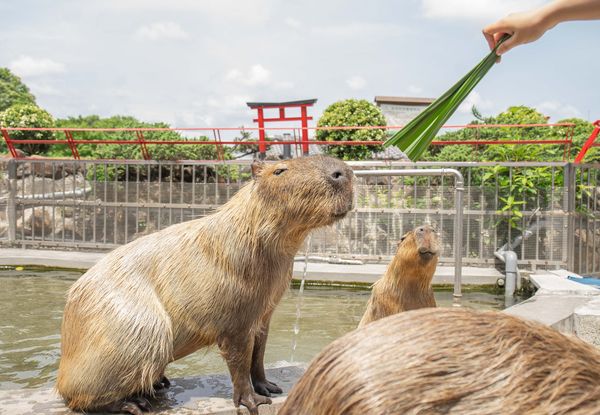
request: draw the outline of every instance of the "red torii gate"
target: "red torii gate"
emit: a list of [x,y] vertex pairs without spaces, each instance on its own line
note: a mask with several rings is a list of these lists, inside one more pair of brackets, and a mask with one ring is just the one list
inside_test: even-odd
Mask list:
[[[316,103],[317,99],[302,100],[282,102],[246,102],[249,107],[257,110],[257,118],[252,120],[258,123],[259,133],[259,154],[260,158],[264,158],[266,153],[266,145],[265,122],[301,121],[302,140],[301,140],[303,155],[309,154],[308,130],[308,121],[314,119],[308,116],[307,108],[312,106]],[[300,117],[286,116],[285,108],[300,108]],[[279,109],[278,117],[265,118],[264,113],[264,109]]]

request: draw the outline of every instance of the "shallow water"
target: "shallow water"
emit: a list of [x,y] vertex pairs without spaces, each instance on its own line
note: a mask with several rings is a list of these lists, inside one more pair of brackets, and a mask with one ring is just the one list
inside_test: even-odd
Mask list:
[[[29,271],[1,270],[0,275],[0,389],[14,389],[47,386],[54,382],[60,354],[60,325],[67,289],[82,273],[71,271]],[[330,342],[355,328],[360,320],[370,294],[368,290],[357,290],[307,287],[304,291],[299,326],[293,358],[299,362],[307,362]],[[291,360],[298,290],[289,290],[273,315],[265,359],[266,365]],[[212,373],[226,372],[227,368],[215,347],[206,350],[202,350],[169,365],[166,375],[171,377],[190,376]],[[504,297],[482,292],[468,292],[463,295],[462,305],[475,308],[504,309]],[[450,306],[452,302],[452,292],[435,292],[437,306]]]

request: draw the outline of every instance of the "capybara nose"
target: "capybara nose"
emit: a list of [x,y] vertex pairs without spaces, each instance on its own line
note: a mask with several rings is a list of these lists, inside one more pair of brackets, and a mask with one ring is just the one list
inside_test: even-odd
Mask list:
[[421,254],[430,253],[430,251],[428,247],[420,247],[419,249],[418,247],[418,252]]
[[340,169],[336,169],[331,175],[331,176],[334,180],[338,180],[342,178],[344,176],[344,172]]

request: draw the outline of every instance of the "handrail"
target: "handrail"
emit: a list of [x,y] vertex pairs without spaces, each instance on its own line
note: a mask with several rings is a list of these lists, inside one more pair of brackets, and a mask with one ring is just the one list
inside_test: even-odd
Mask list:
[[455,182],[455,206],[456,214],[454,224],[454,252],[455,262],[454,289],[453,296],[459,299],[462,295],[461,289],[462,279],[462,251],[463,207],[464,177],[458,170],[450,168],[442,168],[440,169],[397,169],[365,170],[354,170],[355,176],[363,177],[374,176],[454,176]]

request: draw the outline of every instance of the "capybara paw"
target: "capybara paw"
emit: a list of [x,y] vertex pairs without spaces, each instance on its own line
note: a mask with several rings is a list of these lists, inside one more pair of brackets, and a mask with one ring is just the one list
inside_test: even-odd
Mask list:
[[234,396],[234,403],[237,408],[240,404],[245,406],[249,410],[250,414],[254,415],[258,415],[258,405],[265,404],[270,404],[273,402],[269,398],[255,393],[249,392],[250,393],[241,394],[237,400]]
[[109,408],[109,412],[126,413],[133,415],[143,415],[144,411],[149,411],[151,407],[148,401],[143,398],[136,397],[117,403],[116,403]]
[[276,394],[280,394],[283,392],[281,388],[274,383],[267,380],[262,381],[254,381],[253,384],[255,392],[261,395],[269,397],[271,396],[271,393]]
[[171,383],[166,376],[164,376],[152,386],[155,392],[159,392],[167,389],[170,387]]

